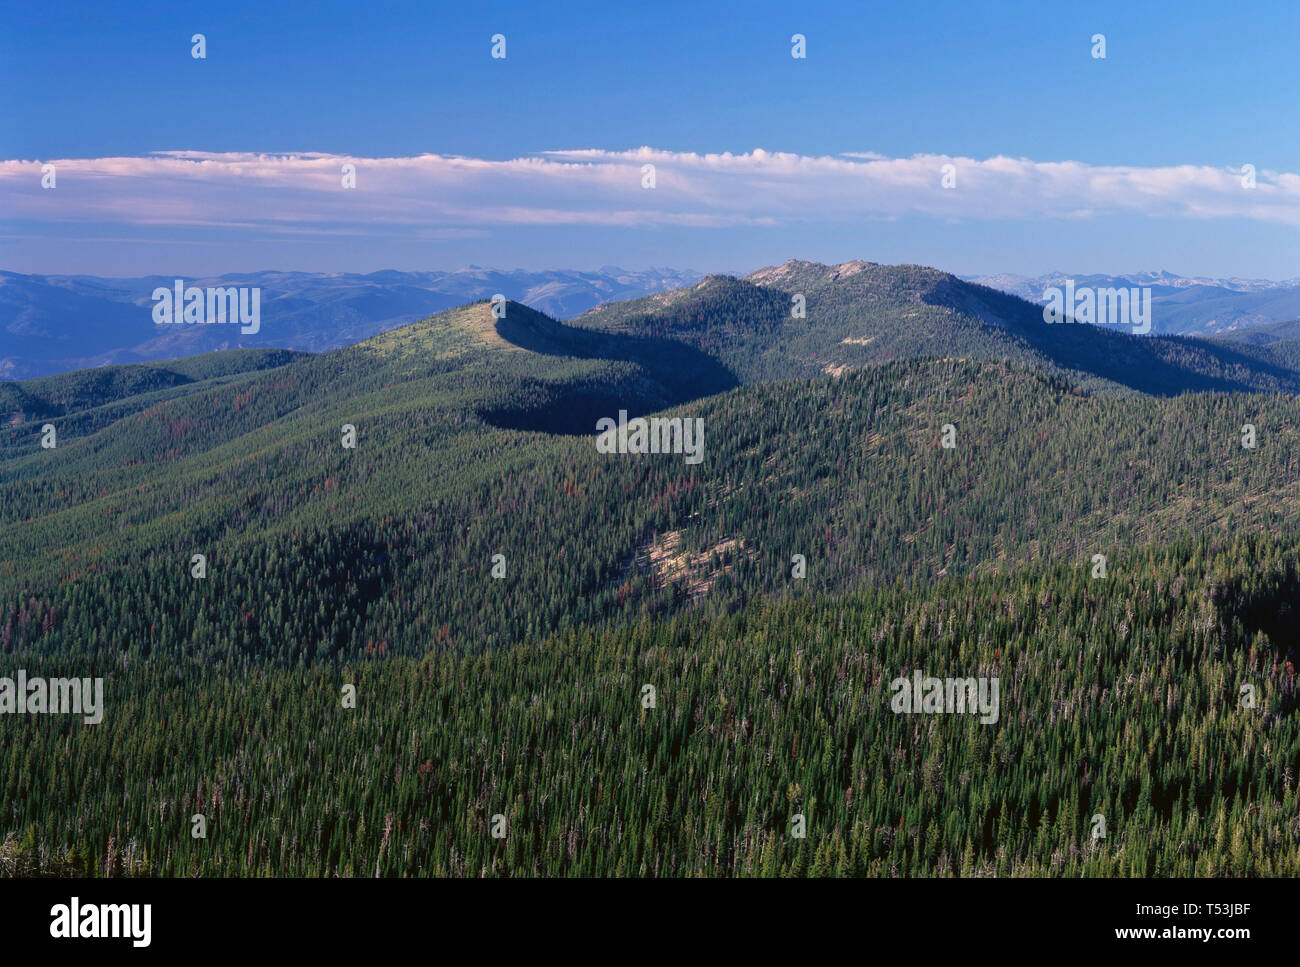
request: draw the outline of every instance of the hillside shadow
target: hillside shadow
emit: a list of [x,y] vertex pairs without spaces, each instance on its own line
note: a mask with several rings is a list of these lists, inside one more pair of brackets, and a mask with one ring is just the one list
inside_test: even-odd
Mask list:
[[1272,710],[1280,716],[1289,716],[1295,712],[1298,702],[1294,669],[1300,664],[1300,577],[1292,567],[1282,576],[1276,576],[1257,584],[1238,579],[1228,582],[1212,591],[1211,600],[1226,628],[1240,628],[1241,636],[1230,636],[1228,650],[1247,646],[1261,632],[1272,645],[1272,653],[1258,658],[1284,670],[1279,706]]
[[[1151,395],[1174,396],[1187,391],[1249,392],[1273,389],[1285,392],[1300,392],[1300,379],[1295,371],[1230,347],[1197,338],[1162,335],[1137,337],[1117,329],[1083,323],[1048,324],[1043,320],[1041,308],[1019,298],[984,286],[970,285],[977,293],[979,303],[1006,324],[1006,329],[1061,369],[1084,372]],[[1264,386],[1228,375],[1235,370],[1274,381],[1275,387]]]
[[628,363],[640,367],[641,376],[599,386],[579,383],[555,386],[552,395],[525,407],[488,409],[479,413],[489,424],[503,428],[571,435],[594,434],[596,421],[603,417],[616,417],[621,408],[631,417],[657,411],[727,391],[741,385],[735,374],[711,355],[676,340],[583,329],[567,326],[539,313],[511,304],[505,318],[495,321],[497,335],[514,346],[540,355]]

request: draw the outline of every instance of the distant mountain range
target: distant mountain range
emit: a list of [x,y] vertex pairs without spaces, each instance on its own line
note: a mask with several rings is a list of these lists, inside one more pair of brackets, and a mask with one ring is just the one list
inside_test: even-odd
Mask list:
[[[261,328],[256,334],[242,335],[237,326],[158,326],[152,321],[152,291],[175,284],[175,275],[128,278],[26,275],[0,271],[0,379],[27,379],[105,365],[173,359],[219,350],[245,348],[321,351],[352,344],[377,334],[498,293],[556,319],[571,319],[618,302],[617,316],[637,310],[640,299],[675,291],[679,302],[707,277],[695,271],[670,269],[630,271],[608,266],[595,271],[502,271],[473,266],[453,272],[306,273],[270,271],[183,278],[187,286],[254,286],[261,289]],[[1042,305],[1044,290],[1073,278],[1077,287],[1152,287],[1153,334],[1231,336],[1252,328],[1300,320],[1300,281],[1186,278],[1161,271],[1124,276],[1050,274],[1033,278],[1008,274],[964,279]],[[788,308],[772,302],[773,278],[779,274],[782,294],[817,282],[798,261],[749,275],[748,283],[769,290],[766,298],[752,293],[739,304],[774,324]],[[853,349],[859,357],[897,350],[909,355],[919,334],[908,335],[913,316],[903,316],[900,330],[874,330],[870,352],[850,340],[832,352],[814,353],[824,365],[850,363],[836,358]],[[942,305],[948,294],[959,300],[950,307],[961,311],[975,296],[955,290],[958,278],[936,272],[946,280],[923,301]],[[826,269],[846,279],[873,268],[853,283],[856,287],[884,269],[859,260]],[[935,343],[931,348],[943,356],[957,350]],[[1251,342],[1260,346],[1278,339],[1272,336]],[[784,326],[781,338],[794,338],[793,331]],[[887,290],[896,280],[879,279]],[[862,333],[848,333],[845,338],[866,338]],[[853,310],[866,312],[871,300]],[[645,308],[662,308],[662,299]]]
[[988,286],[1040,304],[1045,303],[1044,290],[1073,279],[1076,287],[1112,288],[1151,287],[1153,314],[1152,331],[1161,334],[1196,335],[1225,333],[1256,325],[1300,319],[1300,277],[1283,281],[1183,277],[1162,271],[1117,276],[1101,275],[1070,275],[1058,272],[1032,278],[1013,274],[962,277],[966,280]]
[[261,288],[261,330],[255,335],[242,335],[235,326],[158,326],[152,321],[152,293],[157,287],[171,287],[178,275],[131,278],[26,275],[0,271],[0,379],[24,379],[104,365],[176,358],[217,350],[250,347],[319,351],[350,344],[391,328],[458,306],[498,294],[562,320],[601,304],[691,284],[702,277],[700,273],[670,269],[631,271],[605,266],[596,271],[501,271],[472,266],[453,272],[403,272],[387,270],[368,274],[285,272],[232,273],[213,277],[183,277],[187,286],[248,286]]

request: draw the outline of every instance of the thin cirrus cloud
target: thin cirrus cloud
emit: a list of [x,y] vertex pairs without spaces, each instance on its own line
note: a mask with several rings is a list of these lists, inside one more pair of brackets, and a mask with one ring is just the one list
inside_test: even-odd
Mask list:
[[[496,225],[709,228],[831,223],[916,216],[963,220],[1072,219],[1127,215],[1191,219],[1239,218],[1300,227],[1300,175],[1260,169],[1250,188],[1241,168],[1189,165],[1145,167],[994,157],[981,160],[930,154],[895,159],[868,152],[816,157],[758,149],[743,153],[698,154],[642,148],[630,151],[558,150],[505,160],[427,154],[413,157],[367,158],[315,153],[162,152],[140,157],[0,162],[0,211],[29,225],[87,223],[196,228],[286,235],[325,231],[344,234],[469,233]],[[42,165],[55,165],[56,190],[41,189]],[[342,167],[355,165],[356,189],[342,188]],[[654,165],[655,188],[642,187],[645,165]],[[955,186],[942,186],[946,165]]]

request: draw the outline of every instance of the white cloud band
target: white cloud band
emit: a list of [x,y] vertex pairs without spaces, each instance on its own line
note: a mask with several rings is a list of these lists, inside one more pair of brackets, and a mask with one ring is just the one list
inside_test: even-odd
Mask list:
[[[537,156],[499,160],[427,154],[402,158],[364,158],[312,153],[272,154],[175,151],[140,157],[0,162],[0,209],[8,218],[40,223],[96,222],[146,226],[191,226],[276,233],[335,232],[367,234],[420,230],[471,230],[497,225],[584,225],[613,227],[778,225],[924,216],[966,220],[1073,219],[1125,215],[1193,219],[1241,218],[1300,227],[1300,174],[1259,170],[1249,179],[1242,168],[1188,165],[1154,167],[1089,165],[1078,161],[1045,162],[999,156],[982,160],[936,155],[889,158],[867,152],[821,157],[763,151],[711,155],[643,148],[621,152],[593,149],[545,152]],[[55,165],[57,189],[41,189],[42,164]],[[342,165],[356,166],[356,189],[342,188]],[[643,165],[655,166],[655,188],[643,188]],[[947,164],[953,187],[942,187]]]

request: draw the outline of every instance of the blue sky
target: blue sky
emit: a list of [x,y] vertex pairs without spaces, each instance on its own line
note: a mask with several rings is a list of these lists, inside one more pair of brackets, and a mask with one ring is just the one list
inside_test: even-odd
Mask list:
[[[7,5],[0,18],[0,261],[7,270],[132,275],[282,269],[365,272],[380,268],[671,266],[738,272],[790,258],[921,262],[961,273],[1119,272],[1161,268],[1184,274],[1300,277],[1300,69],[1295,52],[1300,5],[1289,3],[1017,3],[291,4]],[[357,189],[342,190],[337,173],[349,161],[357,167]],[[792,33],[807,36],[807,59],[790,57]],[[40,189],[42,163],[55,164],[57,188]],[[191,34],[206,34],[207,59],[191,57]],[[1091,57],[1092,34],[1106,34],[1106,59]],[[494,33],[506,35],[506,59],[489,56]],[[640,185],[645,163],[656,165],[656,188]],[[1239,172],[1254,164],[1257,186],[1247,192]],[[941,168],[953,164],[956,186],[941,188]]]

